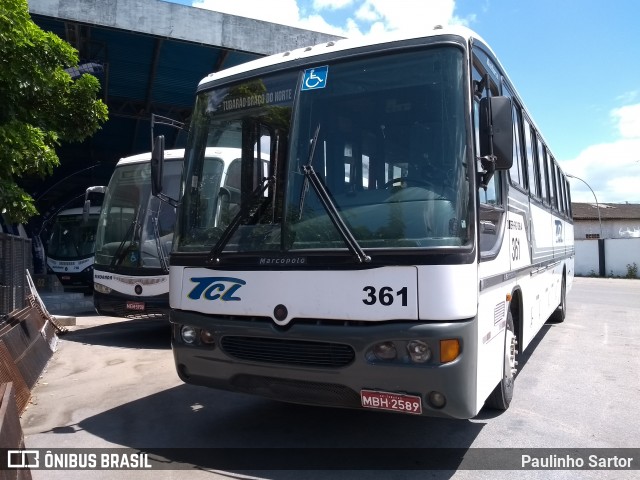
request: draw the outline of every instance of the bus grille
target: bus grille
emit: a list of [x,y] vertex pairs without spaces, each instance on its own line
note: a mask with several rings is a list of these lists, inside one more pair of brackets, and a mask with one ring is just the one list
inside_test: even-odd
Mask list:
[[229,355],[239,359],[259,362],[316,367],[343,367],[352,363],[355,357],[355,352],[349,345],[332,343],[290,340],[239,336],[224,336],[221,340],[221,347]]
[[164,318],[169,319],[168,309],[158,308],[160,307],[148,307],[143,311],[136,311],[127,309],[125,303],[117,303],[113,305],[113,309],[115,316],[132,319],[162,319]]

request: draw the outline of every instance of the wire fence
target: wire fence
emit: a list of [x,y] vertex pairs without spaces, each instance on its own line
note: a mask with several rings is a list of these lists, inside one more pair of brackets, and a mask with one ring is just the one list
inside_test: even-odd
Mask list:
[[0,315],[6,315],[14,310],[24,308],[26,302],[26,298],[29,293],[26,275],[27,270],[33,271],[32,250],[31,239],[24,238],[8,234],[0,233]]

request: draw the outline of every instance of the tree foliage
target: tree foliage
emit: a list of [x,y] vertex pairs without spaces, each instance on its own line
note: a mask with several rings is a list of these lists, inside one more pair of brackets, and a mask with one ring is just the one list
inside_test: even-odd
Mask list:
[[51,174],[59,162],[55,149],[62,142],[79,142],[96,132],[108,118],[107,107],[97,96],[101,88],[98,79],[87,73],[74,80],[64,69],[77,66],[79,61],[78,54],[74,48],[55,34],[41,30],[30,18],[26,0],[3,0],[0,12],[0,211],[12,222],[24,222],[37,213],[33,199],[16,183],[19,178],[30,175],[46,176]]

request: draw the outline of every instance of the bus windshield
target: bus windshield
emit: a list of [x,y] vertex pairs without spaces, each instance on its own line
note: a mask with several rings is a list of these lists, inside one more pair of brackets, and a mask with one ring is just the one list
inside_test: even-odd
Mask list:
[[[150,177],[150,166],[148,162],[126,164],[116,167],[105,196],[96,234],[96,249],[95,264],[110,267],[164,269],[172,245],[175,220],[175,208],[151,196]],[[163,181],[168,195],[177,199],[182,165],[182,159],[166,161]]]
[[[469,135],[465,112],[464,57],[462,50],[452,46],[440,46],[389,56],[381,55],[323,63],[314,68],[270,74],[242,83],[217,87],[199,94],[192,124],[192,142],[188,161],[176,251],[219,251],[215,253],[342,251],[350,248],[346,237],[351,236],[359,247],[369,250],[470,247],[473,238],[470,219],[470,152],[466,149]],[[235,207],[236,223],[223,207],[204,226],[197,207],[208,194],[208,184],[202,181],[207,166],[203,163],[205,147],[234,147],[242,154],[235,189],[220,192]],[[313,183],[309,171],[319,181]],[[196,229],[207,234],[194,235]],[[341,232],[340,222],[348,233]]]
[[96,228],[98,221],[98,212],[91,213],[87,221],[83,220],[83,215],[81,209],[77,209],[79,213],[71,214],[63,212],[57,215],[52,230],[47,246],[47,256],[59,260],[64,260],[79,259],[89,257],[94,254],[95,236]]

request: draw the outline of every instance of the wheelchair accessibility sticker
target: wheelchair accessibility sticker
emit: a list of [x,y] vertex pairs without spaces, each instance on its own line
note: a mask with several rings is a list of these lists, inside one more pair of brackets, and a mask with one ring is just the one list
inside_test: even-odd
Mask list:
[[327,80],[328,74],[328,66],[324,66],[320,67],[316,67],[311,69],[304,70],[303,80],[301,89],[302,91],[309,90],[325,88]]

